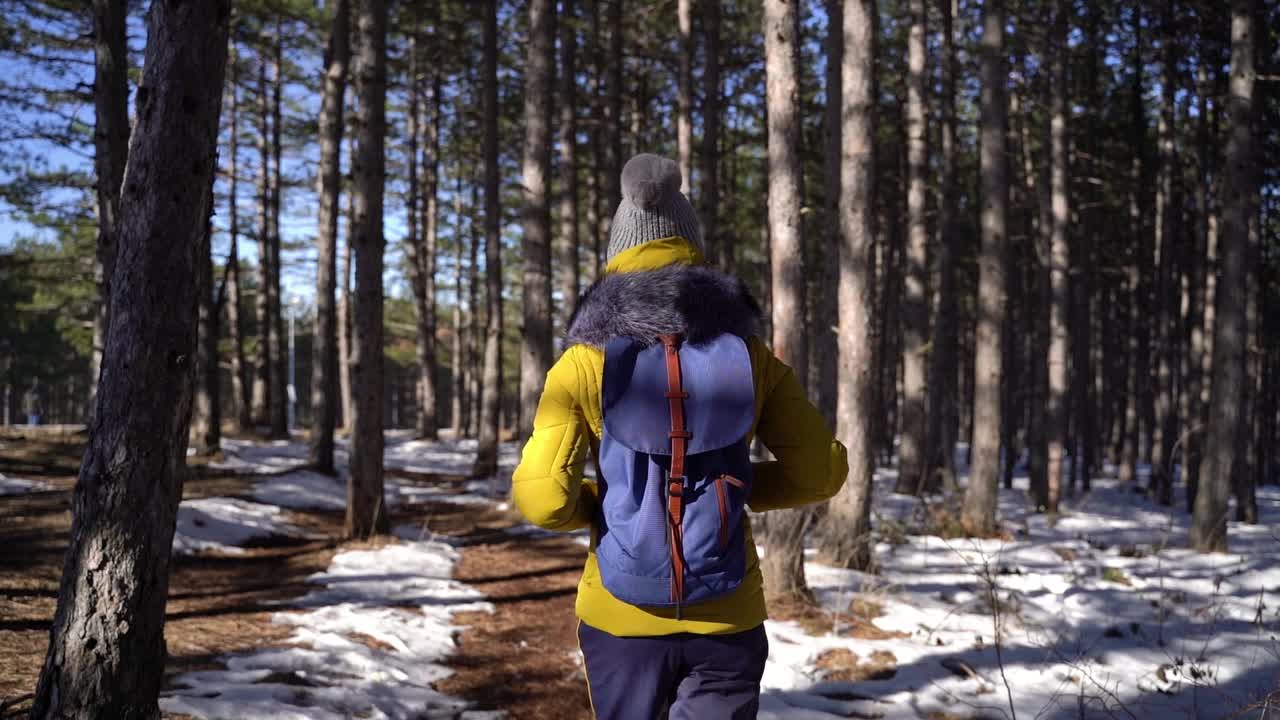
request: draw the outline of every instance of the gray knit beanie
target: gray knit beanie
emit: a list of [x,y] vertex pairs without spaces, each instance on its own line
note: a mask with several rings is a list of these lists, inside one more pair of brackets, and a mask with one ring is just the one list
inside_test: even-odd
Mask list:
[[621,174],[622,197],[611,226],[607,256],[610,261],[619,253],[653,240],[671,237],[680,237],[690,242],[704,253],[697,218],[691,203],[680,191],[682,178],[678,163],[653,154],[637,154],[627,162]]

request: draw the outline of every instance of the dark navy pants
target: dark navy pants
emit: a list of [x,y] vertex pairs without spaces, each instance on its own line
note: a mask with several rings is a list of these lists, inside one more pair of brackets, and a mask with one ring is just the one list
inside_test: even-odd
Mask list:
[[652,637],[618,637],[581,623],[577,634],[584,659],[592,706],[598,720],[653,720],[668,712],[670,720],[751,720],[757,715],[761,679],[768,654],[768,641],[763,625],[747,632],[719,635],[682,634]]

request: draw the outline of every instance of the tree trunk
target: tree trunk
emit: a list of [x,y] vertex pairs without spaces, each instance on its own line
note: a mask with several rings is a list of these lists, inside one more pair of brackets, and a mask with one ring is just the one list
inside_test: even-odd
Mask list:
[[1260,381],[1254,339],[1259,337],[1259,273],[1260,261],[1256,233],[1256,216],[1250,207],[1249,218],[1249,255],[1246,262],[1248,269],[1245,289],[1245,343],[1243,380],[1244,386],[1240,401],[1241,430],[1236,437],[1236,460],[1231,474],[1233,481],[1233,493],[1236,500],[1236,521],[1255,526],[1258,522],[1258,512],[1255,477],[1258,449],[1254,443],[1260,392],[1258,386]]
[[602,216],[603,226],[600,236],[607,242],[612,223],[612,212],[621,199],[621,173],[624,162],[623,157],[622,114],[624,98],[628,95],[624,83],[624,59],[625,27],[622,20],[624,0],[609,0],[607,22],[609,36],[609,44],[607,70],[607,91],[605,129],[607,141],[607,161],[605,175],[605,212]]
[[289,438],[289,408],[293,401],[289,394],[286,370],[289,350],[287,346],[288,338],[285,333],[284,316],[286,312],[293,312],[292,308],[286,309],[282,286],[281,243],[280,219],[282,204],[282,95],[284,82],[283,41],[282,19],[277,15],[273,41],[271,112],[271,179],[270,224],[271,280],[272,361],[269,388],[271,396],[271,436],[277,438]]
[[225,291],[225,282],[215,298],[214,265],[212,255],[212,204],[206,214],[208,218],[197,262],[199,291],[198,300],[197,380],[191,424],[195,455],[203,457],[212,457],[220,451],[221,411],[220,377],[218,361],[218,344],[220,329],[221,300]]
[[[1188,342],[1183,359],[1185,383],[1180,411],[1183,427],[1181,438],[1183,451],[1181,460],[1186,483],[1186,507],[1188,512],[1194,511],[1194,499],[1198,482],[1204,431],[1201,421],[1204,410],[1202,399],[1203,387],[1203,358],[1205,354],[1206,329],[1204,325],[1206,306],[1205,281],[1212,274],[1208,257],[1210,216],[1209,165],[1210,150],[1207,101],[1210,90],[1208,70],[1202,63],[1197,72],[1197,171],[1196,202],[1197,210],[1195,242],[1190,255],[1184,264],[1187,269],[1187,306],[1184,314],[1188,329]],[[1205,53],[1202,39],[1200,53]]]
[[719,0],[702,0],[703,31],[705,38],[705,66],[703,76],[703,106],[702,111],[703,129],[701,159],[702,167],[699,192],[699,206],[702,237],[708,260],[725,268],[727,252],[718,238],[719,175],[722,98],[720,56],[721,49],[720,24],[721,9]]
[[[469,248],[468,281],[470,309],[468,323],[469,360],[468,395],[469,399],[468,437],[478,437],[483,401],[481,382],[483,367],[484,332],[487,326],[481,324],[479,293],[480,288],[479,271],[479,251],[484,239],[483,235],[487,232],[487,222],[484,226],[474,220],[471,224],[471,242]],[[478,187],[479,183],[473,183],[471,190],[471,207],[477,210],[481,207]]]
[[491,477],[497,474],[502,398],[501,347],[502,323],[502,276],[500,234],[501,217],[498,154],[497,17],[497,0],[486,0],[484,7],[484,57],[482,74],[483,92],[483,150],[485,170],[484,189],[485,223],[485,259],[487,318],[485,329],[479,427],[479,439],[476,461],[471,474],[476,477]]
[[[681,192],[689,196],[692,182],[693,147],[692,124],[693,90],[693,66],[695,50],[692,28],[693,12],[693,0],[677,0],[677,25],[679,36],[679,68],[677,94],[677,135],[678,161],[682,179]],[[566,14],[570,6],[566,3]]]
[[1083,166],[1082,181],[1075,184],[1083,202],[1077,211],[1082,230],[1074,244],[1076,255],[1072,262],[1076,269],[1070,280],[1073,295],[1071,340],[1072,358],[1072,389],[1076,435],[1071,447],[1072,469],[1068,493],[1073,495],[1077,488],[1086,493],[1091,490],[1091,476],[1100,446],[1099,429],[1104,426],[1105,416],[1101,418],[1097,398],[1102,396],[1094,391],[1105,365],[1100,356],[1095,363],[1093,302],[1097,291],[1105,292],[1106,280],[1099,281],[1093,274],[1095,234],[1101,232],[1098,191],[1087,179],[1095,176],[1101,166],[1098,156],[1098,124],[1094,110],[1099,107],[1098,90],[1098,51],[1101,17],[1096,0],[1087,0],[1084,21],[1086,65],[1084,71],[1084,105],[1089,111],[1084,123],[1084,158],[1075,158],[1078,167]]
[[1045,430],[1047,443],[1046,494],[1045,512],[1051,517],[1056,517],[1061,496],[1063,465],[1066,450],[1068,415],[1068,332],[1070,253],[1067,226],[1070,221],[1069,190],[1069,164],[1067,127],[1069,111],[1068,101],[1067,38],[1071,8],[1068,0],[1057,0],[1052,41],[1049,45],[1052,78],[1050,144],[1050,163],[1051,223],[1049,264],[1051,301],[1049,311],[1048,394],[1046,406]]
[[[348,229],[343,248],[342,261],[338,271],[341,284],[337,304],[338,383],[341,400],[341,426],[349,432],[352,427],[352,420],[354,413],[354,404],[351,361],[352,355],[352,314],[351,279],[354,268],[353,255],[353,245],[355,217],[354,206],[355,192],[348,195]],[[355,151],[354,133],[349,144],[349,156],[354,160]]]
[[418,369],[417,390],[418,408],[416,429],[418,437],[434,441],[438,435],[436,370],[437,364],[436,271],[439,234],[439,202],[438,198],[440,154],[440,137],[442,84],[439,71],[433,65],[431,76],[431,94],[430,115],[426,125],[424,169],[425,180],[422,229],[423,241],[417,260],[422,266],[422,294],[417,304],[418,338],[417,355]]
[[318,196],[319,210],[317,240],[316,313],[313,344],[312,405],[312,433],[310,461],[318,472],[331,475],[336,474],[334,459],[334,434],[336,425],[339,384],[339,366],[337,332],[337,312],[335,307],[337,243],[341,186],[341,165],[340,158],[344,118],[344,102],[349,60],[349,12],[347,0],[335,0],[325,59],[325,71],[319,123],[320,154],[318,176]]
[[386,35],[387,15],[385,0],[359,0],[357,15],[358,42],[355,57],[355,74],[358,97],[358,144],[353,160],[355,216],[351,241],[355,252],[354,340],[352,347],[353,415],[345,533],[348,538],[364,538],[389,531],[383,479],[384,418],[383,276],[385,241],[383,233],[383,195],[385,176]]
[[227,99],[230,112],[228,154],[228,215],[230,246],[228,257],[228,297],[227,316],[233,349],[232,360],[232,389],[236,410],[236,428],[242,432],[251,429],[251,381],[248,376],[249,368],[245,354],[239,257],[238,175],[239,171],[238,155],[239,135],[238,63],[233,44],[228,61],[229,82]]
[[1173,355],[1175,336],[1173,332],[1174,302],[1174,245],[1176,234],[1173,196],[1175,177],[1178,171],[1174,146],[1174,97],[1177,86],[1174,5],[1168,2],[1164,8],[1162,92],[1158,128],[1159,171],[1154,218],[1155,224],[1156,264],[1155,333],[1157,358],[1151,480],[1148,492],[1160,503],[1167,505],[1172,503],[1174,435],[1176,431],[1176,410],[1173,399],[1174,387]]
[[110,323],[111,280],[117,255],[117,238],[119,218],[119,200],[129,146],[130,126],[128,107],[128,76],[129,64],[126,29],[128,11],[126,0],[93,0],[93,31],[95,62],[93,93],[95,114],[94,149],[98,221],[95,266],[95,279],[98,286],[97,306],[94,318],[89,390],[89,409],[94,409],[102,361],[102,354]]
[[553,360],[552,334],[551,219],[548,188],[551,168],[552,118],[551,97],[554,85],[555,49],[555,8],[552,0],[533,0],[529,5],[530,37],[526,47],[524,107],[525,133],[522,189],[524,202],[522,211],[523,233],[522,243],[523,273],[522,294],[523,328],[521,333],[519,422],[518,435],[526,438],[532,431],[533,419],[546,377]]
[[560,221],[561,225],[559,262],[560,266],[559,283],[563,301],[560,326],[566,330],[580,293],[581,283],[580,261],[578,160],[577,141],[577,68],[576,64],[577,26],[573,0],[564,0],[562,8],[563,17],[560,23],[560,34],[562,66],[560,120],[560,141],[562,186],[560,204]]
[[1256,76],[1254,65],[1254,3],[1250,0],[1232,0],[1230,101],[1230,131],[1225,156],[1221,247],[1222,273],[1216,299],[1210,404],[1205,447],[1190,534],[1191,546],[1201,552],[1225,552],[1227,548],[1227,516],[1236,452],[1236,436],[1243,431],[1240,404],[1245,378],[1246,329],[1244,299],[1239,289],[1245,287],[1249,246],[1249,217],[1255,185],[1253,178],[1253,95]]
[[1129,319],[1127,333],[1129,339],[1128,382],[1123,431],[1123,441],[1119,480],[1123,485],[1132,486],[1137,480],[1137,466],[1141,452],[1140,419],[1142,412],[1145,381],[1143,374],[1147,372],[1147,345],[1144,339],[1147,329],[1145,291],[1142,268],[1144,222],[1142,217],[1143,155],[1142,151],[1145,135],[1145,116],[1143,106],[1142,45],[1140,7],[1135,5],[1133,19],[1135,43],[1132,61],[1134,76],[1131,98],[1131,143],[1135,151],[1132,159],[1129,200],[1130,239],[1130,257],[1127,269],[1129,300]]
[[259,61],[257,82],[258,104],[256,143],[259,157],[258,166],[258,215],[256,228],[258,255],[258,283],[256,303],[257,325],[257,342],[252,393],[252,420],[255,425],[265,425],[271,422],[272,411],[270,405],[274,397],[269,389],[272,381],[273,353],[274,346],[271,338],[274,328],[271,318],[273,305],[271,259],[271,233],[270,124],[266,62]]
[[1008,79],[1004,56],[1005,9],[1003,0],[993,0],[983,5],[981,118],[980,123],[981,148],[980,167],[983,199],[981,217],[981,247],[979,255],[978,319],[974,368],[974,424],[971,477],[964,501],[962,520],[966,533],[976,536],[990,536],[996,532],[997,483],[1000,465],[1000,446],[1003,327],[1005,311],[1005,259],[1007,240],[1008,185],[1007,162],[1007,105],[1004,91]]
[[209,212],[231,4],[225,0],[197,3],[155,3],[148,15],[148,42],[139,97],[138,124],[133,132],[117,230],[118,259],[111,285],[114,322],[108,331],[95,417],[76,488],[73,522],[49,645],[32,708],[32,718],[98,717],[124,720],[157,718],[165,655],[164,626],[170,553],[183,482],[197,348],[197,259]]
[[841,158],[842,87],[843,23],[843,0],[825,0],[828,24],[825,45],[826,56],[824,126],[824,226],[821,242],[821,256],[829,260],[820,263],[819,289],[814,327],[815,379],[818,407],[831,427],[837,426],[838,348],[838,326],[840,269],[838,263],[830,260],[839,257],[841,242],[839,205],[842,167]]
[[601,38],[601,5],[604,0],[589,0],[590,20],[591,96],[589,102],[591,116],[588,125],[588,139],[592,164],[589,176],[588,229],[592,239],[592,279],[597,280],[602,276],[607,235],[608,210],[605,206],[607,160],[604,147],[605,101],[604,81],[606,70]]
[[823,534],[828,562],[838,567],[869,570],[872,565],[870,509],[875,462],[872,397],[875,367],[873,352],[874,271],[873,204],[875,116],[874,79],[875,65],[874,0],[841,0],[829,4],[844,13],[831,15],[842,35],[839,78],[841,117],[839,136],[841,163],[839,205],[840,242],[837,254],[839,271],[838,343],[839,347],[837,436],[847,448],[850,472],[843,488],[828,505]]
[[940,487],[949,492],[956,488],[956,477],[953,458],[958,420],[956,397],[958,304],[954,263],[956,255],[958,215],[956,193],[957,180],[956,123],[955,95],[958,72],[955,47],[954,19],[958,12],[958,0],[939,0],[942,19],[942,95],[940,103],[942,117],[941,138],[941,181],[938,226],[936,314],[931,342],[928,403],[922,477],[925,487],[933,489]]
[[928,140],[926,66],[926,12],[924,0],[909,0],[910,25],[908,43],[908,67],[906,116],[908,189],[907,194],[907,238],[903,317],[903,384],[897,493],[918,494],[925,489],[924,464],[926,425],[926,370],[928,358],[929,308],[927,298],[929,241],[926,211]]
[[[453,334],[451,348],[451,414],[450,421],[455,441],[465,435],[466,392],[465,371],[466,338],[469,332],[468,325],[464,322],[463,303],[464,291],[463,276],[464,238],[465,240],[463,205],[463,167],[460,158],[457,163],[454,201],[455,228],[454,237],[454,292],[455,296],[452,317]],[[474,307],[468,310],[474,313]]]
[[[764,23],[768,133],[768,220],[770,236],[771,304],[773,347],[778,356],[792,368],[802,386],[806,386],[808,364],[805,325],[805,293],[801,212],[802,203],[797,71],[799,25],[796,5],[785,0],[764,0]],[[803,541],[810,514],[805,508],[772,512],[764,524],[767,551],[761,563],[767,597],[776,598],[807,593],[803,562]]]

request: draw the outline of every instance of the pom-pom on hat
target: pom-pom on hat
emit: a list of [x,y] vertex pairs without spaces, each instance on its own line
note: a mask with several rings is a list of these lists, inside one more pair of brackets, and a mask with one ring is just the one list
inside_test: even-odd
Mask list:
[[611,226],[608,250],[609,260],[621,252],[653,240],[671,237],[681,237],[703,250],[696,214],[688,199],[680,192],[682,176],[677,162],[653,154],[643,153],[635,156],[626,163],[621,174],[622,197]]

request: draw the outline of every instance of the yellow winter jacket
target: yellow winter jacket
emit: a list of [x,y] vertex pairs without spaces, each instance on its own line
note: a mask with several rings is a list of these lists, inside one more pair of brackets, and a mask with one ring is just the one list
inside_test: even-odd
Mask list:
[[[548,374],[534,421],[534,428],[513,478],[513,499],[529,522],[549,530],[570,531],[591,526],[597,509],[597,485],[583,477],[589,453],[597,451],[602,431],[601,391],[605,356],[601,347],[579,342],[569,347]],[[778,359],[758,337],[752,334],[747,343],[755,381],[756,420],[752,430],[777,459],[755,464],[749,507],[756,512],[798,506],[830,498],[842,487],[848,471],[846,451],[808,399],[791,369]],[[674,609],[640,607],[618,600],[603,586],[592,542],[578,590],[576,612],[583,623],[617,636],[653,636],[680,633],[716,634],[750,630],[767,619],[759,562],[749,523],[746,529],[747,577],[735,591],[719,599],[683,607],[682,619],[676,620]],[[640,308],[607,306],[594,314],[605,323],[626,323],[628,316],[643,325],[662,320],[664,309],[644,308],[643,302],[659,303],[668,291],[674,295],[666,305],[697,316],[686,323],[720,322],[729,313],[722,310],[739,283],[705,269],[699,270],[704,282],[694,292],[727,297],[695,298],[691,304],[680,266],[700,266],[703,258],[691,244],[677,237],[653,241],[618,254],[607,266],[605,280],[589,291],[582,305],[591,303],[593,294],[627,305],[629,295],[641,295]],[[626,273],[646,273],[616,278],[627,292],[610,295],[609,276]],[[708,276],[718,283],[708,290],[705,286]],[[741,326],[730,317],[728,329]]]

